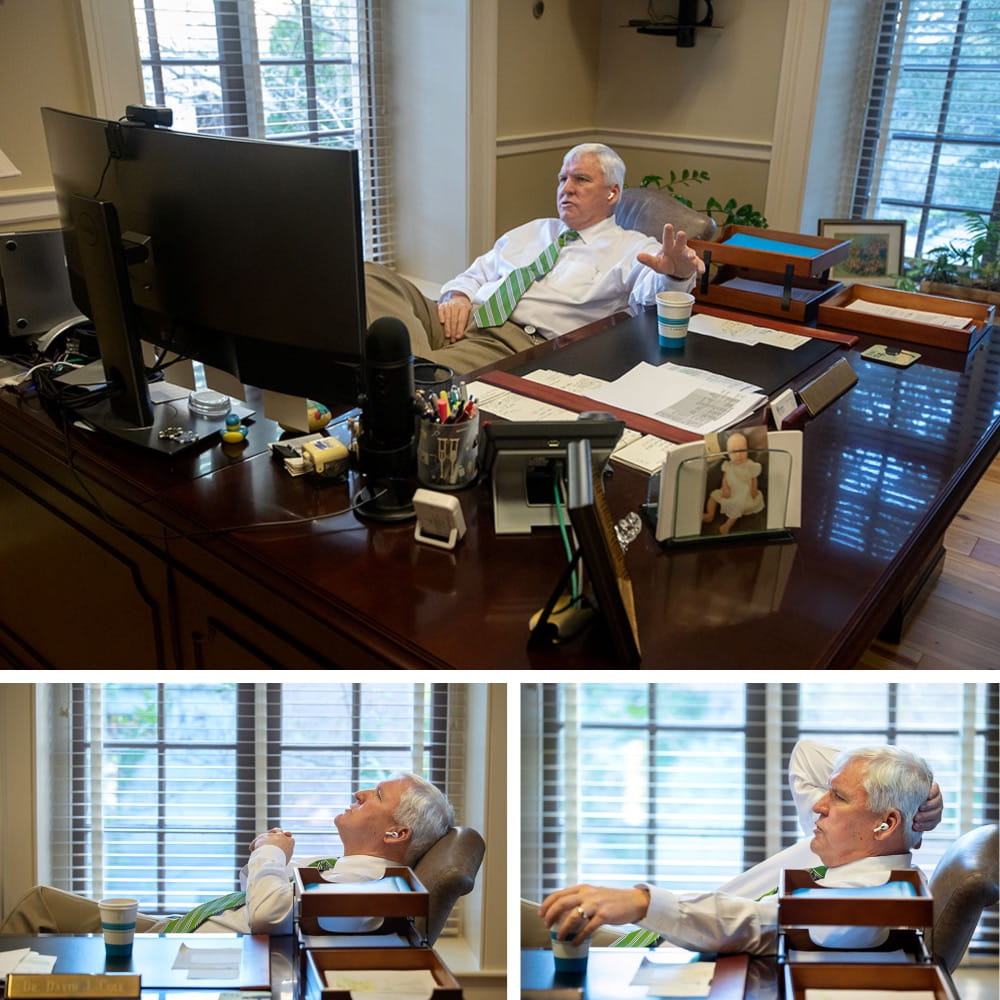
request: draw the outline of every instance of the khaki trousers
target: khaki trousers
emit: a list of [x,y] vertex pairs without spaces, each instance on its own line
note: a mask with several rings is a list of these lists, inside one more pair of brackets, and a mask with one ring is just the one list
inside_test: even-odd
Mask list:
[[471,324],[465,337],[449,345],[438,317],[436,303],[425,296],[411,283],[383,265],[365,262],[365,284],[368,326],[378,318],[389,316],[401,319],[409,332],[412,352],[415,358],[422,358],[451,367],[457,373],[465,373],[518,353],[534,345],[535,341],[516,324],[509,321],[500,327],[480,329]]
[[[102,933],[99,908],[97,902],[86,897],[48,886],[35,886],[23,895],[0,926],[0,935],[17,935]],[[140,913],[137,918],[136,931],[141,933],[157,931],[167,918],[153,917]]]

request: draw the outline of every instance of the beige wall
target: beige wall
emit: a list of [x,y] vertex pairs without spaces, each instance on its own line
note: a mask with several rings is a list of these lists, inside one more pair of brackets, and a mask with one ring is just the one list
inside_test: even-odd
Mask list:
[[51,180],[39,108],[49,105],[83,113],[93,113],[93,99],[85,50],[80,42],[84,30],[78,0],[6,0],[0,9],[0,146],[21,172],[21,176],[0,180],[0,228],[36,228],[53,223],[51,214],[38,217],[38,213],[52,213],[55,205],[49,196]]
[[[498,102],[497,233],[538,214],[553,214],[554,178],[564,150],[576,142],[591,139],[609,142],[624,156],[629,169],[627,183],[637,184],[645,174],[667,175],[686,167],[710,171],[711,183],[684,192],[701,208],[710,194],[724,203],[731,196],[762,209],[767,189],[769,153],[774,130],[788,0],[715,0],[715,28],[698,30],[693,48],[679,48],[673,38],[640,34],[623,26],[630,18],[646,18],[647,4],[641,0],[594,0],[546,3],[544,16],[536,22],[524,0],[500,0]],[[552,86],[531,91],[541,65],[551,67]]]

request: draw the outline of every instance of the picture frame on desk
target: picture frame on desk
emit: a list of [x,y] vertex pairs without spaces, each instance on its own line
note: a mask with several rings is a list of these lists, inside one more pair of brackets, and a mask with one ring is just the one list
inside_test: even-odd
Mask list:
[[817,235],[851,242],[848,257],[832,266],[830,274],[834,278],[855,282],[885,286],[894,286],[897,278],[902,272],[905,241],[905,220],[827,219],[819,219]]
[[[763,425],[737,426],[699,441],[673,447],[668,454],[659,477],[651,478],[647,514],[654,519],[657,542],[673,544],[708,543],[751,537],[791,540],[789,529],[801,525],[802,431],[768,431]],[[724,477],[735,457],[738,470],[753,469],[752,482],[730,487],[730,497],[723,496],[726,489]],[[739,488],[746,492],[748,509],[733,516]],[[753,493],[758,502],[749,505]]]

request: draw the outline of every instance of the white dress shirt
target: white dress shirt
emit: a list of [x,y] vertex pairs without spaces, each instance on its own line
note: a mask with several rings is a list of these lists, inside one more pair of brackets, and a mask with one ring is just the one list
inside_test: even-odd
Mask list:
[[[669,279],[635,260],[639,252],[658,254],[662,249],[662,241],[620,227],[612,216],[579,232],[581,237],[562,248],[551,271],[530,285],[514,309],[511,319],[522,327],[531,326],[547,340],[625,309],[635,316],[645,305],[654,305],[656,292],[668,290],[690,291],[697,277]],[[472,300],[474,307],[485,303],[511,271],[532,263],[567,227],[559,218],[535,220],[514,229],[500,237],[491,250],[476,259],[469,268],[441,287],[441,296],[451,292],[462,292]]]
[[[294,868],[308,865],[313,858],[294,858],[286,864],[284,852],[276,845],[265,844],[253,851],[240,874],[242,888],[247,894],[247,905],[212,916],[198,928],[198,933],[220,933],[227,932],[280,935],[293,933]],[[333,882],[359,882],[382,878],[386,867],[395,863],[380,858],[361,855],[348,855],[338,859],[334,868],[323,872],[323,879]],[[376,929],[382,922],[379,918],[337,918],[337,924],[327,929],[339,932],[359,932]]]
[[[808,840],[802,840],[748,870],[712,892],[679,894],[640,882],[650,893],[650,907],[640,925],[658,932],[672,944],[697,951],[725,951],[774,954],[777,940],[777,895],[772,895],[758,901],[757,897],[777,887],[782,869],[807,869],[823,863],[810,849]],[[811,808],[827,790],[833,762],[840,751],[805,739],[797,744],[790,759],[789,782],[802,829],[810,838],[816,817]],[[868,887],[886,883],[892,870],[913,868],[910,853],[866,858],[828,869],[819,885],[835,887]],[[815,943],[829,947],[862,949],[880,945],[889,934],[883,927],[814,927],[810,933]]]

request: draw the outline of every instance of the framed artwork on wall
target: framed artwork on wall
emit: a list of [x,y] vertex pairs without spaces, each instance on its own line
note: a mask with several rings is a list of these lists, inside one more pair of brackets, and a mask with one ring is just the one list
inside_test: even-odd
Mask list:
[[831,269],[831,277],[841,280],[887,286],[893,286],[902,272],[905,235],[905,220],[820,219],[818,225],[818,235],[841,240],[849,240],[851,244],[850,254]]

